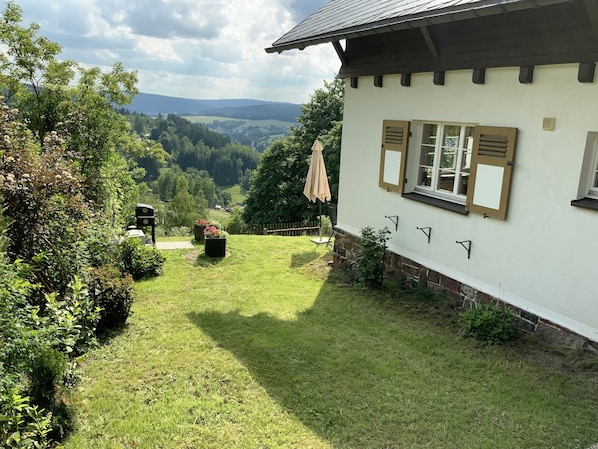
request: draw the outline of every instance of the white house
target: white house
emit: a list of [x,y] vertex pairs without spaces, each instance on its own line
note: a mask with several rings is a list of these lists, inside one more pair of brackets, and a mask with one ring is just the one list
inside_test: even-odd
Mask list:
[[519,311],[523,328],[552,338],[557,334],[578,341],[598,341],[598,86],[594,79],[598,50],[598,2],[594,0],[415,0],[391,1],[333,0],[279,39],[266,51],[278,52],[332,42],[342,63],[339,74],[346,82],[336,247],[339,258],[348,257],[363,227],[390,228],[390,264],[417,278],[424,275],[430,284],[447,291],[458,301],[479,301],[489,297],[510,304]]

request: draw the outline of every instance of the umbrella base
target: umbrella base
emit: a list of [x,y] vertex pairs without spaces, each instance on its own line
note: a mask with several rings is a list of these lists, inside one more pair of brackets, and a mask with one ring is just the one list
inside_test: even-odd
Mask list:
[[327,244],[330,240],[330,238],[326,237],[321,237],[317,238],[314,238],[310,240],[317,245],[323,244]]

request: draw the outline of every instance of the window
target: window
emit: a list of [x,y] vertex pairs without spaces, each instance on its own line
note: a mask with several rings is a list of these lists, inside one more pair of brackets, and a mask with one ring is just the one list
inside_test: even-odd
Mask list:
[[419,152],[419,158],[416,191],[436,196],[464,204],[466,200],[473,145],[474,126],[462,124],[424,123],[422,127],[422,134]]
[[592,150],[593,155],[592,162],[590,166],[589,183],[587,196],[594,199],[598,199],[598,138],[594,137],[593,141]]
[[[383,125],[380,165],[379,186],[400,193],[405,197],[461,213],[473,212],[504,220],[506,216],[512,170],[514,162],[517,128],[492,127],[461,123],[415,122],[417,138],[409,142],[410,121],[384,120]],[[598,195],[598,159],[595,164],[593,181]]]
[[587,134],[586,145],[577,195],[577,199],[572,201],[571,205],[589,209],[598,210],[598,132],[590,132]]

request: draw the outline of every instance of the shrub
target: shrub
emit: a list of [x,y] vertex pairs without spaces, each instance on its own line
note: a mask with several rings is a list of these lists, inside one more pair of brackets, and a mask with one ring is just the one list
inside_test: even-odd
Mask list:
[[40,337],[49,344],[63,353],[76,356],[84,353],[96,344],[95,334],[96,324],[100,316],[99,310],[95,305],[93,300],[88,294],[87,288],[79,278],[75,277],[68,287],[70,291],[63,297],[59,297],[57,293],[45,294],[45,313],[41,316],[37,307],[35,311],[34,316]]
[[486,304],[479,304],[461,313],[460,317],[460,321],[462,325],[462,332],[465,337],[470,337],[487,344],[504,344],[513,340],[517,337],[518,332],[514,322],[514,315],[512,311],[505,309],[494,303],[488,303]]
[[67,359],[66,355],[50,347],[41,345],[33,352],[33,356],[25,368],[25,372],[29,380],[29,393],[33,402],[47,409],[54,408],[56,400],[56,388],[67,368]]
[[319,215],[318,218],[321,228],[321,232],[322,236],[330,236],[332,233],[333,228],[332,223],[329,216],[325,215]]
[[93,269],[90,274],[89,285],[90,294],[96,307],[100,308],[100,317],[96,326],[96,331],[99,333],[108,330],[119,328],[125,323],[130,314],[130,310],[134,299],[134,293],[132,277],[130,274],[122,275],[119,269],[112,265],[106,265]]
[[236,207],[231,210],[228,220],[224,222],[224,227],[227,232],[231,234],[243,234],[247,233],[247,226],[243,218],[243,214],[241,208]]
[[52,441],[48,435],[51,431],[51,414],[30,403],[29,397],[22,396],[16,387],[3,384],[0,387],[0,447],[6,448],[23,449],[35,448],[42,449],[54,447]]
[[379,288],[382,284],[384,273],[384,256],[389,233],[391,232],[386,228],[376,231],[371,227],[366,227],[361,230],[361,239],[360,239],[356,258],[351,267],[355,272],[355,281],[368,287]]
[[164,230],[164,235],[167,236],[175,236],[186,237],[192,234],[192,228],[187,226],[173,226],[165,229]]
[[160,275],[165,258],[158,250],[151,246],[147,246],[135,239],[126,239],[121,246],[121,258],[122,272],[131,274],[133,279],[137,280],[148,277],[152,277]]

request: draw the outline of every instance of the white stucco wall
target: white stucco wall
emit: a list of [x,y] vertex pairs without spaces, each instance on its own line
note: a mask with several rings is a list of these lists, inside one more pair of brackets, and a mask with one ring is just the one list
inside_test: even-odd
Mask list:
[[[372,77],[361,77],[357,89],[346,87],[345,109],[342,144],[338,226],[358,236],[365,225],[379,229],[387,226],[392,232],[388,249],[480,290],[570,329],[598,342],[598,263],[598,212],[571,206],[570,202],[577,197],[587,135],[588,131],[598,131],[598,83],[582,84],[577,81],[577,65],[535,67],[533,84],[523,85],[518,82],[519,68],[487,69],[485,85],[472,84],[472,70],[447,72],[444,86],[434,86],[431,73],[412,75],[411,87],[401,87],[400,76],[384,76],[382,89],[374,87]],[[503,221],[471,213],[466,216],[404,198],[399,194],[378,187],[382,123],[383,119],[470,122],[483,125],[518,127],[518,138],[507,220]],[[556,117],[556,128],[553,132],[541,130],[543,117]],[[456,240],[472,240],[471,259]],[[432,227],[431,244],[418,227]],[[398,231],[386,216],[399,215]]]

